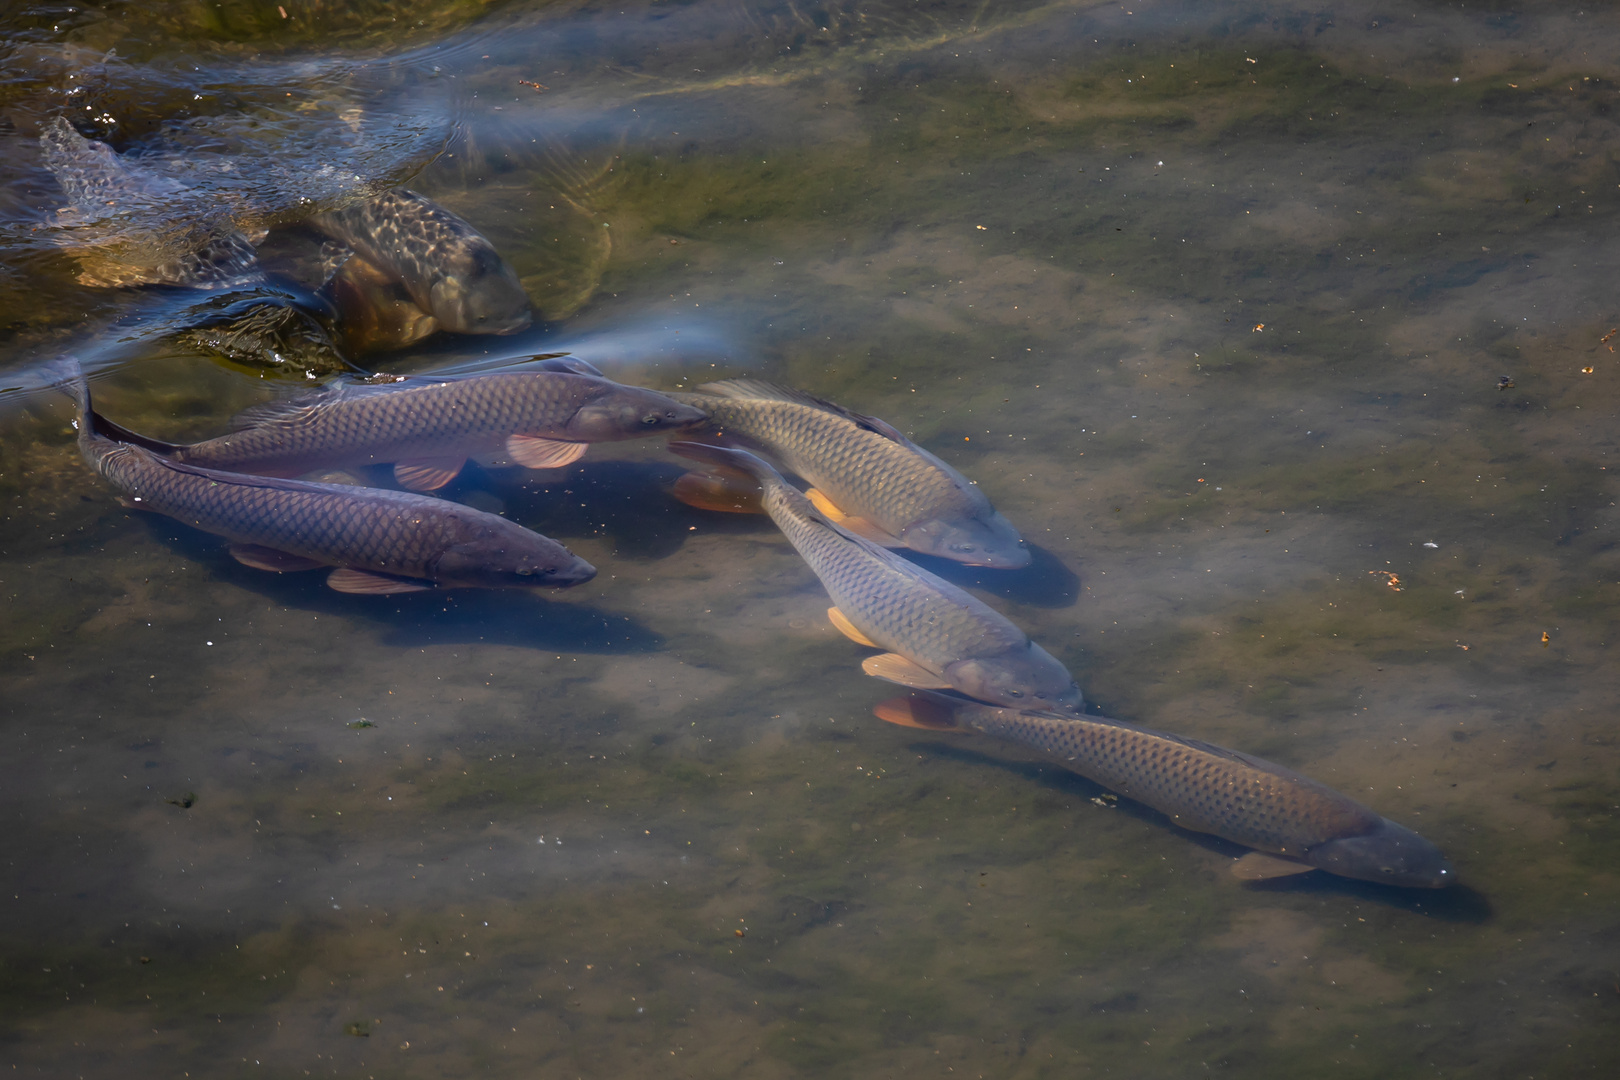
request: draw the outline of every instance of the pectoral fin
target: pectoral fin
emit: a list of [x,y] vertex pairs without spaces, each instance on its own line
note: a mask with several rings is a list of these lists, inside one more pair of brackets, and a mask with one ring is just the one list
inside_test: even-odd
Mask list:
[[246,544],[233,544],[228,547],[229,554],[243,565],[272,572],[294,572],[314,569],[328,564],[313,559],[258,545]]
[[917,689],[948,689],[951,684],[915,662],[896,653],[886,653],[866,658],[861,667],[868,675]]
[[328,577],[327,584],[336,591],[355,594],[385,595],[426,591],[433,587],[429,584],[411,579],[380,573],[350,568],[342,568],[333,571]]
[[858,630],[837,607],[832,607],[827,610],[828,617],[833,626],[845,636],[858,644],[876,648],[882,647]]
[[723,512],[760,514],[764,512],[760,502],[760,487],[753,477],[728,471],[724,473],[691,472],[680,476],[674,486],[673,493],[679,501],[700,509]]
[[880,527],[861,517],[848,517],[837,523],[840,527],[877,545],[888,548],[902,548],[906,546],[904,542]]
[[508,437],[506,444],[507,452],[515,462],[532,469],[546,469],[563,467],[579,459],[586,451],[588,444],[584,443],[555,440],[537,436],[515,434]]
[[804,493],[814,506],[829,520],[849,532],[881,546],[893,548],[905,547],[904,543],[887,531],[863,518],[847,516],[818,489],[810,488]]
[[457,476],[465,464],[465,458],[449,458],[445,459],[413,459],[397,462],[393,470],[396,481],[411,491],[423,492],[436,490],[443,487]]
[[1252,851],[1233,862],[1231,870],[1232,875],[1240,880],[1249,881],[1265,880],[1310,872],[1314,868],[1306,864],[1256,851]]
[[947,709],[937,703],[915,697],[901,697],[882,702],[873,707],[874,715],[887,722],[900,726],[932,730],[961,730],[951,717]]
[[821,492],[813,487],[806,490],[805,494],[818,511],[835,523],[842,524],[846,519],[846,515]]

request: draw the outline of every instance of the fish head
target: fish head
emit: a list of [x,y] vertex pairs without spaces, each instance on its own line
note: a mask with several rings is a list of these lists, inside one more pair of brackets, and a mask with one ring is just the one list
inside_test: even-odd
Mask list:
[[980,701],[1016,709],[1039,709],[1078,714],[1083,706],[1083,699],[1077,683],[1063,665],[1031,641],[1026,647],[989,657],[970,658],[953,662],[945,667],[944,674],[954,689]]
[[472,245],[471,250],[456,260],[431,285],[429,310],[440,328],[462,334],[506,334],[527,328],[532,320],[530,301],[515,273],[493,248],[486,243]]
[[1437,847],[1411,830],[1387,819],[1380,818],[1378,826],[1367,834],[1331,840],[1311,848],[1303,859],[1311,865],[1337,875],[1402,887],[1429,888],[1444,888],[1456,882],[1455,869]]
[[596,568],[561,545],[537,534],[526,536],[508,536],[495,533],[451,546],[440,555],[433,568],[433,578],[444,586],[491,588],[562,588],[587,582],[597,574]]
[[613,441],[669,433],[705,420],[707,415],[699,409],[676,401],[658,392],[602,381],[607,388],[578,409],[566,427],[569,436],[583,442]]
[[986,514],[971,517],[937,518],[909,524],[899,531],[899,538],[912,550],[968,565],[1004,569],[1020,569],[1031,564],[1031,555],[1018,532],[1004,516],[992,509]]

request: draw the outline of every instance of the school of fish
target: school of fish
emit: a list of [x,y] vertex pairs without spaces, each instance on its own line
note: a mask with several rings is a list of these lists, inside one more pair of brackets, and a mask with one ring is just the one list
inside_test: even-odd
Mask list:
[[[978,486],[888,423],[780,384],[738,378],[665,393],[618,383],[582,361],[555,357],[482,374],[348,379],[243,412],[224,435],[188,444],[169,443],[125,429],[93,409],[88,381],[72,358],[49,364],[46,377],[73,399],[80,453],[130,507],[158,513],[227,540],[232,558],[272,573],[327,568],[327,584],[341,592],[385,595],[448,588],[558,589],[589,582],[597,570],[561,544],[502,517],[427,494],[449,485],[469,460],[553,470],[576,462],[591,443],[661,436],[671,451],[702,466],[676,482],[674,497],[702,509],[768,515],[833,600],[828,620],[853,643],[880,651],[860,662],[864,672],[914,692],[876,706],[878,718],[917,729],[983,734],[1040,754],[1191,829],[1252,849],[1233,863],[1233,874],[1249,881],[1314,870],[1414,889],[1446,887],[1456,873],[1435,845],[1346,796],[1279,765],[1210,744],[1088,714],[1077,682],[1062,663],[991,606],[898,553],[906,550],[970,566],[1016,571],[1031,564],[1028,545]],[[404,188],[316,214],[304,225],[322,236],[326,278],[309,302],[256,299],[229,332],[245,335],[285,306],[353,351],[409,345],[433,333],[504,334],[529,326],[532,308],[517,275],[474,225]],[[127,251],[117,272],[84,270],[108,285],[157,284],[216,290],[263,285],[252,236],[216,216],[136,266]],[[170,186],[57,120],[42,130],[42,151],[81,225],[119,202],[172,198]],[[317,472],[387,466],[400,490],[299,479]]]

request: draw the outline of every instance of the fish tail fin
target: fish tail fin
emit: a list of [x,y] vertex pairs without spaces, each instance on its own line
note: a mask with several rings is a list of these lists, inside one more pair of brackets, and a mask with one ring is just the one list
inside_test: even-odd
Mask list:
[[48,363],[42,368],[41,373],[47,381],[47,386],[62,393],[75,400],[81,416],[90,413],[89,391],[80,362],[72,355],[65,355]]
[[760,502],[761,491],[759,482],[750,475],[738,472],[728,467],[721,467],[715,472],[689,472],[678,478],[672,492],[680,502],[700,509],[723,512],[760,514],[765,512]]
[[95,435],[115,442],[133,444],[160,454],[170,454],[179,449],[177,445],[139,435],[107,419],[94,411],[88,381],[77,358],[65,356],[46,365],[42,373],[51,381],[51,387],[69,396],[75,401],[81,444]]
[[677,455],[751,476],[763,485],[774,483],[785,483],[775,469],[755,455],[745,450],[731,448],[684,440],[668,442],[668,449]]
[[929,730],[960,731],[966,728],[955,719],[954,713],[947,701],[935,695],[913,694],[884,701],[874,707],[873,712],[880,719],[899,726]]

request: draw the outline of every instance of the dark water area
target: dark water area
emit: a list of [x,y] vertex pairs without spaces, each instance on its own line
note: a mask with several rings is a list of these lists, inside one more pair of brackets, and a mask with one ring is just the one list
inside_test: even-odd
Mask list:
[[[112,0],[11,5],[0,18],[0,806],[0,1063],[23,1076],[1604,1076],[1620,1068],[1620,773],[1616,414],[1620,401],[1620,13],[1547,4],[631,3]],[[1243,847],[1186,830],[1061,769],[990,740],[894,728],[870,712],[895,689],[861,673],[864,651],[828,625],[826,593],[767,519],[693,510],[669,493],[685,466],[653,439],[600,445],[560,473],[472,466],[442,494],[556,537],[601,571],[569,591],[339,595],[316,574],[272,574],[239,565],[215,536],[128,509],[77,454],[68,399],[43,388],[42,365],[68,350],[83,360],[105,414],[158,439],[212,437],[240,410],[330,372],[222,359],[184,336],[214,293],[127,281],[198,221],[231,222],[289,275],[315,258],[300,220],[404,182],[474,223],[515,269],[539,314],[532,328],[502,338],[443,335],[356,364],[391,372],[484,368],[569,349],[623,381],[666,390],[739,375],[774,379],[886,419],[974,479],[1035,548],[1020,572],[921,561],[1011,617],[1073,672],[1096,710],[1282,762],[1419,831],[1449,853],[1460,884],[1430,892],[1310,875],[1245,885],[1228,872]],[[149,196],[72,223],[39,136],[60,115],[129,162]]]

